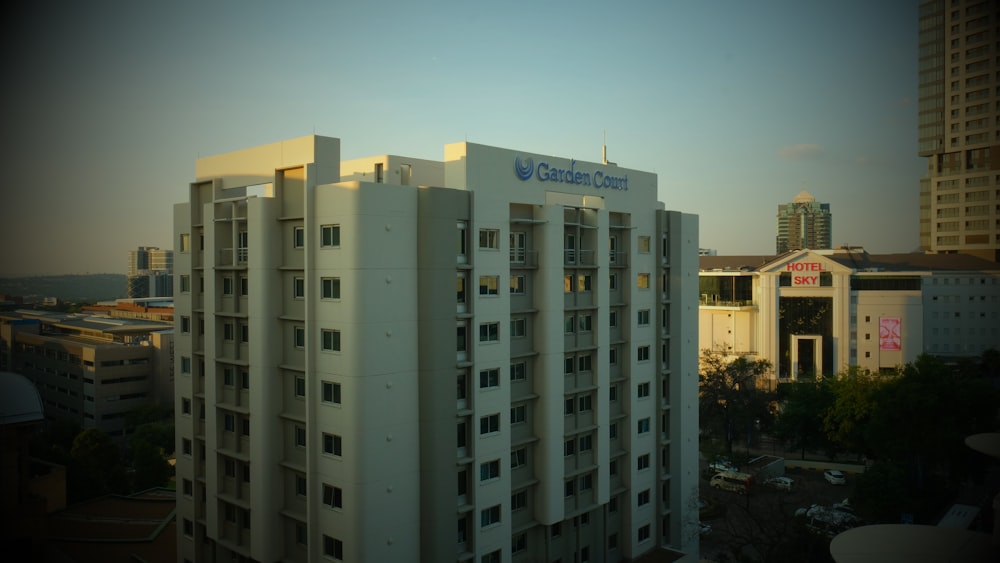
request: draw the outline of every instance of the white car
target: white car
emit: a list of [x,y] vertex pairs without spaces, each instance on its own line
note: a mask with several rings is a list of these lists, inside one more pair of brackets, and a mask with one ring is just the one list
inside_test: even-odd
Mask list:
[[764,485],[780,490],[791,491],[793,486],[794,481],[791,478],[783,476],[776,476],[764,481]]
[[831,484],[836,485],[846,485],[846,478],[844,474],[840,471],[836,470],[825,470],[824,473],[824,479]]

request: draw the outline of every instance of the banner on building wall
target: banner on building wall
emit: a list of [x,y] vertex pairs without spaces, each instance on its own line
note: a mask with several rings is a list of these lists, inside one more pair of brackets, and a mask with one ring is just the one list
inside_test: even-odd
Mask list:
[[901,319],[897,317],[880,317],[879,322],[879,349],[883,351],[897,351],[901,350]]

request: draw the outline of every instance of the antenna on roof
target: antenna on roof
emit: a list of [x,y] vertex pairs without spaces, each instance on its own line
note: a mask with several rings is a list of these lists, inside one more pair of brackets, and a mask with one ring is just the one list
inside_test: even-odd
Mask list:
[[603,132],[602,156],[602,163],[606,165],[616,165],[616,163],[608,161],[607,156],[606,133],[606,128]]

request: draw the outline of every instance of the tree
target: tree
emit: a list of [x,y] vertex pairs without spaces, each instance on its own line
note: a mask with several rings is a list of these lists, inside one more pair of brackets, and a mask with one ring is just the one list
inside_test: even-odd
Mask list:
[[70,453],[71,460],[68,475],[68,494],[71,503],[113,492],[124,492],[126,484],[124,471],[120,459],[119,450],[107,434],[92,428],[83,430],[74,439]]
[[840,447],[852,452],[874,455],[873,449],[867,439],[867,427],[876,409],[875,393],[879,387],[889,379],[863,368],[853,366],[839,373],[832,385],[833,403],[824,415],[823,426],[828,438]]
[[824,416],[833,404],[834,400],[832,385],[828,379],[817,381],[802,381],[786,385],[783,390],[786,395],[778,414],[774,430],[775,437],[801,452],[801,459],[805,459],[806,451],[818,448],[833,451],[833,445],[824,429]]
[[733,451],[733,444],[738,437],[745,438],[749,447],[753,432],[757,425],[772,415],[771,405],[775,394],[761,388],[759,380],[772,370],[772,365],[766,360],[753,360],[746,357],[739,357],[731,361],[706,349],[702,355],[700,381],[700,402],[701,428],[713,435],[716,431],[724,438],[729,456]]

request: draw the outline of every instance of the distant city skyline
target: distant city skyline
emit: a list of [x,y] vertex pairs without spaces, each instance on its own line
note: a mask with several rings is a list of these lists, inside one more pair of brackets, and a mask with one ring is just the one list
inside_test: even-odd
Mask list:
[[774,207],[804,188],[834,208],[833,245],[859,245],[879,253],[917,250],[919,180],[925,165],[917,155],[917,1],[802,3],[781,0],[756,4],[668,2],[479,5],[452,1],[415,5],[405,2],[226,6],[195,3],[64,5],[55,13],[29,4],[13,12],[12,32],[4,37],[16,83],[4,108],[7,181],[0,208],[0,274],[124,273],[128,250],[144,245],[172,249],[172,203],[185,199],[196,158],[313,133],[341,138],[344,160],[385,153],[441,160],[445,144],[462,140],[598,162],[605,130],[609,159],[625,167],[658,173],[660,197],[669,208],[700,215],[700,246],[726,254],[765,254],[774,250]]

